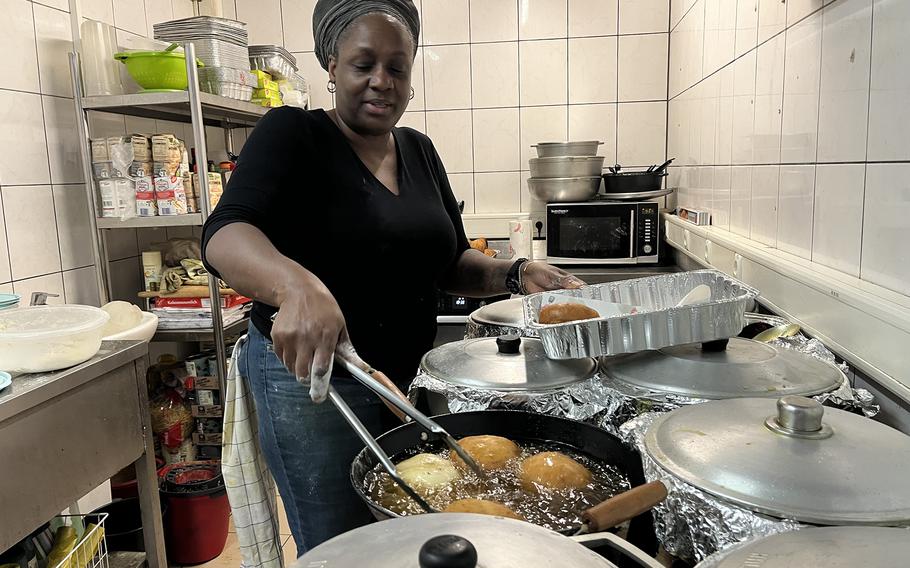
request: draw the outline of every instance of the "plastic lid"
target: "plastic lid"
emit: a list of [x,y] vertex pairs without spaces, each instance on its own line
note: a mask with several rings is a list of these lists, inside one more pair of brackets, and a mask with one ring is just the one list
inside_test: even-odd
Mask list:
[[7,339],[19,339],[23,340],[76,333],[90,331],[104,326],[110,319],[109,314],[99,308],[80,305],[60,305],[58,306],[44,306],[26,307],[0,312],[0,338]]

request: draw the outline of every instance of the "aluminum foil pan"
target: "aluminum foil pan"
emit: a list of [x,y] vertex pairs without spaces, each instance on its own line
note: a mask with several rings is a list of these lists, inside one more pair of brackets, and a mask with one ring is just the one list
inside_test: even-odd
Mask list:
[[411,383],[408,393],[409,398],[416,403],[419,389],[425,389],[445,397],[450,412],[455,413],[493,409],[524,410],[536,413],[568,418],[579,421],[594,422],[596,417],[604,413],[611,414],[616,410],[613,406],[618,401],[611,393],[606,381],[598,374],[586,380],[562,387],[543,391],[502,391],[467,387],[450,383],[421,372]]
[[276,54],[270,54],[268,55],[249,55],[249,63],[252,69],[265,71],[277,79],[291,79],[297,71],[297,67],[280,55]]
[[648,482],[658,480],[662,481],[668,489],[668,497],[652,510],[656,534],[663,548],[671,555],[693,563],[698,562],[718,551],[747,540],[811,526],[785,519],[779,519],[756,513],[717,498],[671,475],[649,457],[644,445],[644,435],[658,414],[647,413],[623,425],[620,430],[621,438],[641,453],[645,477]]
[[252,99],[253,90],[252,86],[235,83],[230,83],[214,81],[204,81],[200,80],[200,89],[205,92],[237,100],[248,102]]
[[[570,323],[546,325],[538,323],[538,315],[547,292],[526,296],[524,300],[525,316],[529,328],[537,331],[548,356],[557,359],[566,359],[605,356],[657,349],[674,345],[704,342],[736,336],[746,324],[744,315],[758,295],[758,291],[716,270],[698,270],[588,286],[575,290],[562,290],[554,293],[564,296],[638,306],[637,313]],[[711,288],[711,300],[699,304],[677,307],[680,300],[695,287],[704,284]]]
[[525,328],[521,328],[512,326],[506,326],[494,325],[477,322],[469,318],[466,325],[465,339],[481,338],[488,337],[497,337],[510,334],[517,334],[523,337],[538,337],[536,331]]
[[258,83],[256,76],[248,70],[235,68],[223,67],[205,67],[198,70],[200,82],[204,81],[218,83],[230,83],[253,87]]

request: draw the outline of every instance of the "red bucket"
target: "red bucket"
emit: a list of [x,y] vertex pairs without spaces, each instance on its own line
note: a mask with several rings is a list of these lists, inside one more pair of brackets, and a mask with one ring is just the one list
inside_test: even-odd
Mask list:
[[219,556],[224,549],[229,528],[230,508],[220,471],[220,464],[216,462],[189,462],[169,465],[160,473],[162,480],[161,493],[167,504],[167,514],[165,520],[165,534],[168,557],[172,563],[189,565],[207,562]]

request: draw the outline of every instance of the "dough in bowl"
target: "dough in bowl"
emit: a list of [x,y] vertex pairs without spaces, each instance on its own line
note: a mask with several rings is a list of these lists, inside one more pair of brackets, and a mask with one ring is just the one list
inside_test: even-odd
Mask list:
[[[491,435],[479,435],[462,438],[459,443],[464,449],[478,464],[485,472],[503,468],[509,460],[518,457],[521,452],[519,446],[507,438]],[[460,466],[465,467],[464,462],[454,451],[450,451],[450,459]]]
[[591,472],[580,463],[560,452],[542,452],[524,460],[520,465],[522,486],[528,491],[536,491],[541,487],[551,489],[578,489],[590,484],[592,477]]
[[520,520],[525,520],[521,516],[516,513],[506,506],[496,502],[482,499],[462,499],[451,502],[442,512],[455,513],[471,513],[505,517]]
[[436,491],[449,485],[460,477],[458,470],[450,461],[441,456],[425,453],[416,455],[397,464],[398,473],[406,483],[419,492]]
[[136,305],[123,301],[115,301],[107,303],[100,308],[108,313],[110,317],[102,332],[102,337],[108,337],[136,327],[142,322],[143,317],[143,313]]

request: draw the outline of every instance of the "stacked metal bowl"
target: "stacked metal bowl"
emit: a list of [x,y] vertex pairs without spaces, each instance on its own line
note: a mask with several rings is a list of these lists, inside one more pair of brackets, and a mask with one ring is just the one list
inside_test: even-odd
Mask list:
[[594,197],[599,192],[604,157],[596,155],[600,141],[568,141],[564,142],[543,142],[533,145],[539,157],[530,159],[529,163],[531,176],[528,181],[529,189],[532,196],[545,203],[586,201]]
[[205,92],[240,100],[249,101],[252,96],[252,89],[257,85],[256,78],[251,72],[248,50],[248,35],[245,23],[229,19],[206,16],[200,16],[154,24],[154,35],[156,39],[178,43],[192,42],[195,46],[197,58],[203,62],[204,67],[199,70],[200,89]]

